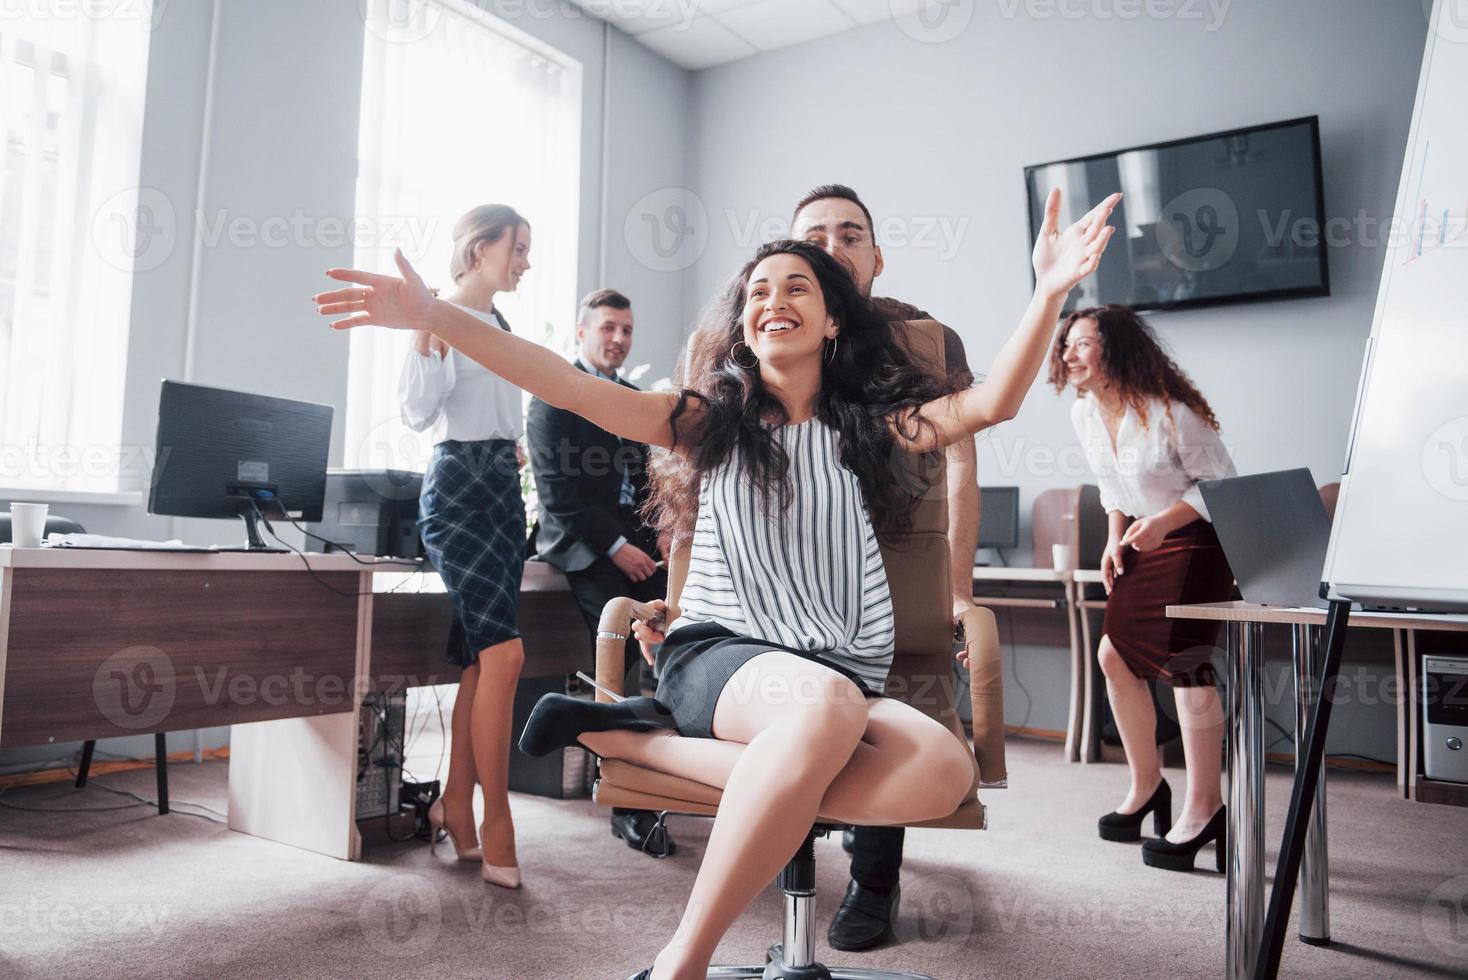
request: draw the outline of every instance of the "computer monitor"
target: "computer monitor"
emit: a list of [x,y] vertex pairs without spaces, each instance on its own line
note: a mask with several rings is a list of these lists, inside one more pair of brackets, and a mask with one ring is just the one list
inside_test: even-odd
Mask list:
[[1019,543],[1019,487],[1002,487],[980,486],[980,496],[979,548],[1006,549],[1017,548]]
[[305,521],[321,521],[333,408],[329,406],[165,380],[161,389],[155,458],[148,504],[150,514],[205,518],[241,518],[246,523],[248,550],[269,550],[260,536],[256,516],[283,516]]

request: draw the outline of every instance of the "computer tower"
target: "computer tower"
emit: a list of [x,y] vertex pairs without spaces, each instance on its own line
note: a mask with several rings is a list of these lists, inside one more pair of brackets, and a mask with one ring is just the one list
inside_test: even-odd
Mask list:
[[1422,702],[1424,710],[1423,739],[1424,773],[1428,779],[1468,783],[1468,657],[1428,655],[1422,659]]
[[306,526],[313,536],[308,543],[311,550],[352,552],[359,555],[415,559],[424,554],[416,523],[423,474],[399,470],[327,470],[321,522]]
[[396,815],[399,807],[406,722],[406,695],[402,693],[369,696],[364,700],[359,711],[359,739],[355,814],[357,820]]

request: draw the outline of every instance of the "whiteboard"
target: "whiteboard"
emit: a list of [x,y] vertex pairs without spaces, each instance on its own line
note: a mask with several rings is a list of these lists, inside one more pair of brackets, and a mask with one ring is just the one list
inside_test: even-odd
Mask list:
[[1468,93],[1468,27],[1450,17],[1454,0],[1437,0],[1432,12],[1414,111],[1370,337],[1366,351],[1324,576],[1337,595],[1356,600],[1432,608],[1468,608],[1468,113],[1464,112],[1464,93]]

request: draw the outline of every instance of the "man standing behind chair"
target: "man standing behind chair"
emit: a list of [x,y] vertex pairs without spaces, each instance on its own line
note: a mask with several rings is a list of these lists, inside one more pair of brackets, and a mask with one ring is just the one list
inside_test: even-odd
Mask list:
[[[643,601],[667,597],[666,571],[660,564],[656,537],[636,512],[646,495],[646,445],[627,442],[571,412],[555,408],[537,398],[532,400],[527,417],[527,438],[540,507],[534,541],[540,558],[564,573],[594,639],[604,604],[623,595]],[[577,368],[628,387],[636,387],[616,376],[631,350],[634,317],[629,299],[615,290],[603,289],[589,294],[581,303],[576,325]],[[652,812],[614,808],[611,820],[612,832],[632,847],[659,858],[673,853],[674,843]],[[635,640],[628,645],[628,668],[643,663]]]
[[[898,885],[905,834],[903,827],[859,827],[849,832],[852,879],[827,934],[831,947],[847,951],[868,950],[890,940],[900,893]],[[881,248],[875,242],[871,213],[852,188],[832,183],[812,189],[796,204],[790,237],[815,243],[846,264],[861,291],[871,297],[874,280],[885,268]],[[975,443],[965,438],[946,449],[949,551],[954,623],[972,605],[972,569],[977,547],[980,512]],[[966,385],[974,381],[960,337],[943,325],[945,370]],[[892,298],[873,297],[874,304],[896,323],[933,318],[927,312]]]

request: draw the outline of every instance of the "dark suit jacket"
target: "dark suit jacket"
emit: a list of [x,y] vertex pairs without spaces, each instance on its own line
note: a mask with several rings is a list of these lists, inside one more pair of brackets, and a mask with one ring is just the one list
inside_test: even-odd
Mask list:
[[[527,438],[531,465],[539,500],[539,513],[532,546],[545,561],[564,572],[582,571],[602,556],[620,536],[652,555],[654,537],[639,519],[625,525],[620,515],[620,495],[624,470],[630,472],[637,507],[647,498],[647,445],[624,440],[569,411],[553,407],[535,397],[527,414]],[[574,366],[585,372],[588,368],[578,359]],[[618,378],[618,383],[638,391],[637,387]]]

